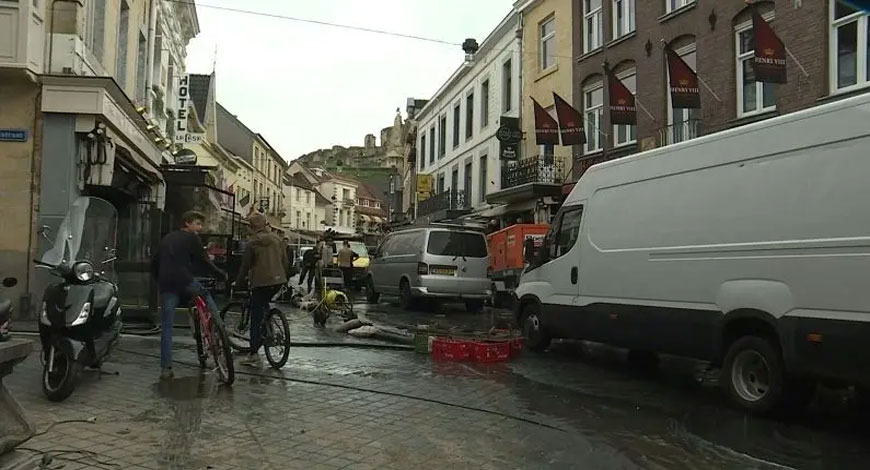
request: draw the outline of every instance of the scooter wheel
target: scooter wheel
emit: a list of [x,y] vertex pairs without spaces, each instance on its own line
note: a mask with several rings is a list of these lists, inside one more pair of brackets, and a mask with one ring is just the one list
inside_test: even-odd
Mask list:
[[[44,393],[49,400],[55,402],[59,402],[64,400],[70,396],[74,390],[78,377],[82,369],[82,365],[74,359],[73,352],[69,344],[64,342],[56,342],[52,346],[49,352],[49,356],[43,370],[42,388]],[[48,369],[51,364],[52,370]]]

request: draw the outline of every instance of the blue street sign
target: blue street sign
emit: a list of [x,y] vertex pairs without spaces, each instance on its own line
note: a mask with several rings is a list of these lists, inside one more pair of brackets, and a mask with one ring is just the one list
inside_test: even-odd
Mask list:
[[28,138],[27,130],[21,129],[0,129],[0,141],[19,142],[26,142]]

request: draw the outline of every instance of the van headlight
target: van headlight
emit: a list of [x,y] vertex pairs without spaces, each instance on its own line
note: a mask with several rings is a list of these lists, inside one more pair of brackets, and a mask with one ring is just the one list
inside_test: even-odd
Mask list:
[[80,325],[84,323],[88,320],[90,314],[91,308],[91,302],[85,302],[79,314],[76,319],[72,322],[71,326],[76,326]]
[[95,278],[95,271],[93,266],[90,262],[84,261],[74,263],[73,268],[73,273],[76,278],[77,279],[82,282],[88,282]]
[[41,306],[40,318],[40,322],[45,325],[47,326],[51,326],[51,324],[48,318],[47,306],[47,302],[43,302]]

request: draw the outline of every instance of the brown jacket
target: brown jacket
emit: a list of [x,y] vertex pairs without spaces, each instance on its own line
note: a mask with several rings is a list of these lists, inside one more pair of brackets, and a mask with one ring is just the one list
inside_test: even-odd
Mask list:
[[267,228],[263,228],[253,234],[244,253],[237,278],[237,285],[244,285],[247,278],[250,288],[280,285],[287,282],[286,274],[289,268],[289,261],[281,239]]

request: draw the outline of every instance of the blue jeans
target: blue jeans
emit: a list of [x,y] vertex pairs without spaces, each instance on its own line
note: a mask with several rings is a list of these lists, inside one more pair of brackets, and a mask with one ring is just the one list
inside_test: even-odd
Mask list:
[[197,281],[193,281],[182,293],[174,292],[161,292],[162,308],[161,349],[161,368],[171,368],[172,360],[172,339],[175,310],[181,303],[183,297],[189,302],[193,295],[202,295],[205,299],[214,316],[218,315],[219,311],[210,293]]
[[257,287],[251,288],[250,301],[250,338],[251,354],[256,354],[262,345],[263,339],[263,333],[261,330],[266,311],[272,298],[280,289],[281,285]]

